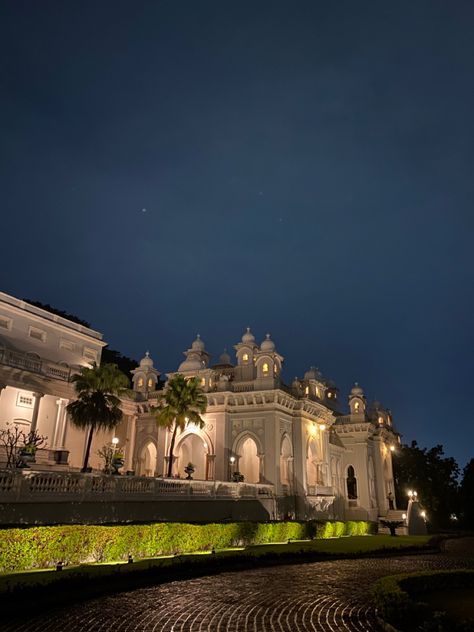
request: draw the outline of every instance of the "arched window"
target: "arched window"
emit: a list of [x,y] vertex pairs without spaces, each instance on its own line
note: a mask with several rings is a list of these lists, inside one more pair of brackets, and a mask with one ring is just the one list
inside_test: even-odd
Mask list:
[[359,412],[360,404],[357,400],[354,404],[354,409],[355,413],[358,413]]
[[148,380],[148,388],[152,388],[153,386],[153,378],[150,377]]
[[287,435],[284,435],[281,442],[280,459],[280,480],[281,484],[286,486],[290,486],[292,482],[291,459],[292,461],[292,449],[290,441]]
[[357,480],[355,476],[355,472],[353,466],[349,466],[347,470],[347,477],[346,481],[347,487],[347,495],[349,500],[357,500],[358,496],[357,491]]
[[138,379],[137,384],[138,388],[142,388],[144,384],[144,381],[143,377],[140,376]]
[[245,363],[247,363],[249,361],[249,357],[248,353],[244,353],[242,357],[242,361]]
[[269,364],[265,362],[262,367],[262,371],[263,375],[268,375],[269,371]]
[[244,476],[244,481],[251,483],[258,483],[260,479],[259,470],[259,461],[257,444],[252,437],[248,436],[243,440],[238,449],[239,459],[238,465],[240,473]]

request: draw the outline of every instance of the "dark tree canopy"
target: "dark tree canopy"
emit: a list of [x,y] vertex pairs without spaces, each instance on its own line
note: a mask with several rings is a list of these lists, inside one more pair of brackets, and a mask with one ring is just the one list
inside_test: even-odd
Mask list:
[[42,309],[50,313],[54,314],[78,324],[91,329],[91,324],[88,322],[82,319],[63,310],[58,309],[48,304],[45,304],[39,301],[35,301],[25,298],[21,299],[27,303],[34,306]]
[[463,469],[463,477],[460,489],[460,512],[463,523],[463,526],[470,528],[474,528],[474,458],[472,458]]
[[452,513],[457,513],[459,468],[454,458],[450,457],[445,457],[442,445],[437,445],[430,449],[419,447],[416,441],[412,441],[411,445],[402,445],[398,453],[393,460],[395,483],[397,495],[397,503],[399,507],[407,507],[407,491],[411,489],[417,491],[420,502],[427,511],[430,523],[435,527],[445,527],[450,525],[450,517]]

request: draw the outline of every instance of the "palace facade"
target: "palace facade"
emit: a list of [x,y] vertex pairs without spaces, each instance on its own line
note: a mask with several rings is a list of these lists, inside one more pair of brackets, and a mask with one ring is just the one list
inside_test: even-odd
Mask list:
[[[174,476],[184,478],[184,468],[191,462],[194,466],[194,480],[232,481],[240,474],[246,483],[273,485],[278,507],[278,515],[305,518],[322,516],[344,519],[376,519],[389,513],[388,494],[393,493],[392,452],[399,441],[389,410],[374,402],[369,404],[362,388],[355,383],[345,404],[337,387],[314,367],[288,385],[281,378],[284,359],[269,335],[259,344],[248,328],[234,348],[234,358],[225,351],[214,364],[199,335],[184,354],[184,361],[167,378],[177,373],[199,379],[208,401],[204,428],[189,424],[177,438],[172,465]],[[27,430],[36,429],[47,438],[48,447],[39,451],[35,468],[58,470],[79,469],[85,448],[85,433],[74,428],[68,420],[64,407],[75,398],[71,375],[81,367],[99,361],[105,343],[99,333],[0,292],[0,428],[15,424]],[[124,471],[143,477],[163,477],[167,470],[171,433],[157,426],[151,409],[158,404],[161,393],[156,390],[160,374],[148,352],[132,374],[134,395],[122,400],[124,417],[115,434],[125,453]],[[91,464],[96,470],[102,466],[97,451],[111,441],[113,434],[101,432],[95,437],[91,453]]]

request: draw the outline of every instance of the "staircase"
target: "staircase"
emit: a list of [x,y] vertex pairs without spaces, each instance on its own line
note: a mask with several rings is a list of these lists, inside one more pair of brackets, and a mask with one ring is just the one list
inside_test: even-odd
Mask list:
[[[404,520],[402,516],[406,514],[406,510],[389,510],[385,516],[379,516],[378,521],[379,522],[378,531],[379,534],[389,535],[390,533],[389,529],[381,524],[380,520],[393,521],[402,521]],[[408,529],[405,523],[405,525],[397,528],[397,535],[408,535]]]

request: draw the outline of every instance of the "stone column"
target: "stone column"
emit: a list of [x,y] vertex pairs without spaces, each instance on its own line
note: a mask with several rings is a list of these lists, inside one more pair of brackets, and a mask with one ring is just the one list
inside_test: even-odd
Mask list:
[[34,433],[37,429],[39,412],[40,405],[40,401],[44,394],[45,393],[35,392],[31,394],[33,394],[34,400],[34,404],[31,423],[30,428],[30,433]]
[[68,400],[62,398],[56,399],[57,411],[56,418],[53,436],[52,446],[57,449],[63,449],[64,447],[65,432],[66,416],[66,410],[65,410]]
[[264,481],[264,461],[265,455],[262,453],[257,454],[257,455],[259,459],[259,483],[263,483]]
[[214,454],[206,454],[206,480],[213,480],[215,479],[214,468],[216,455]]
[[[135,448],[136,428],[136,424],[138,415],[134,414],[129,416],[129,421],[127,427],[126,448],[125,471],[134,471],[134,452]],[[158,458],[157,463],[158,465]]]

